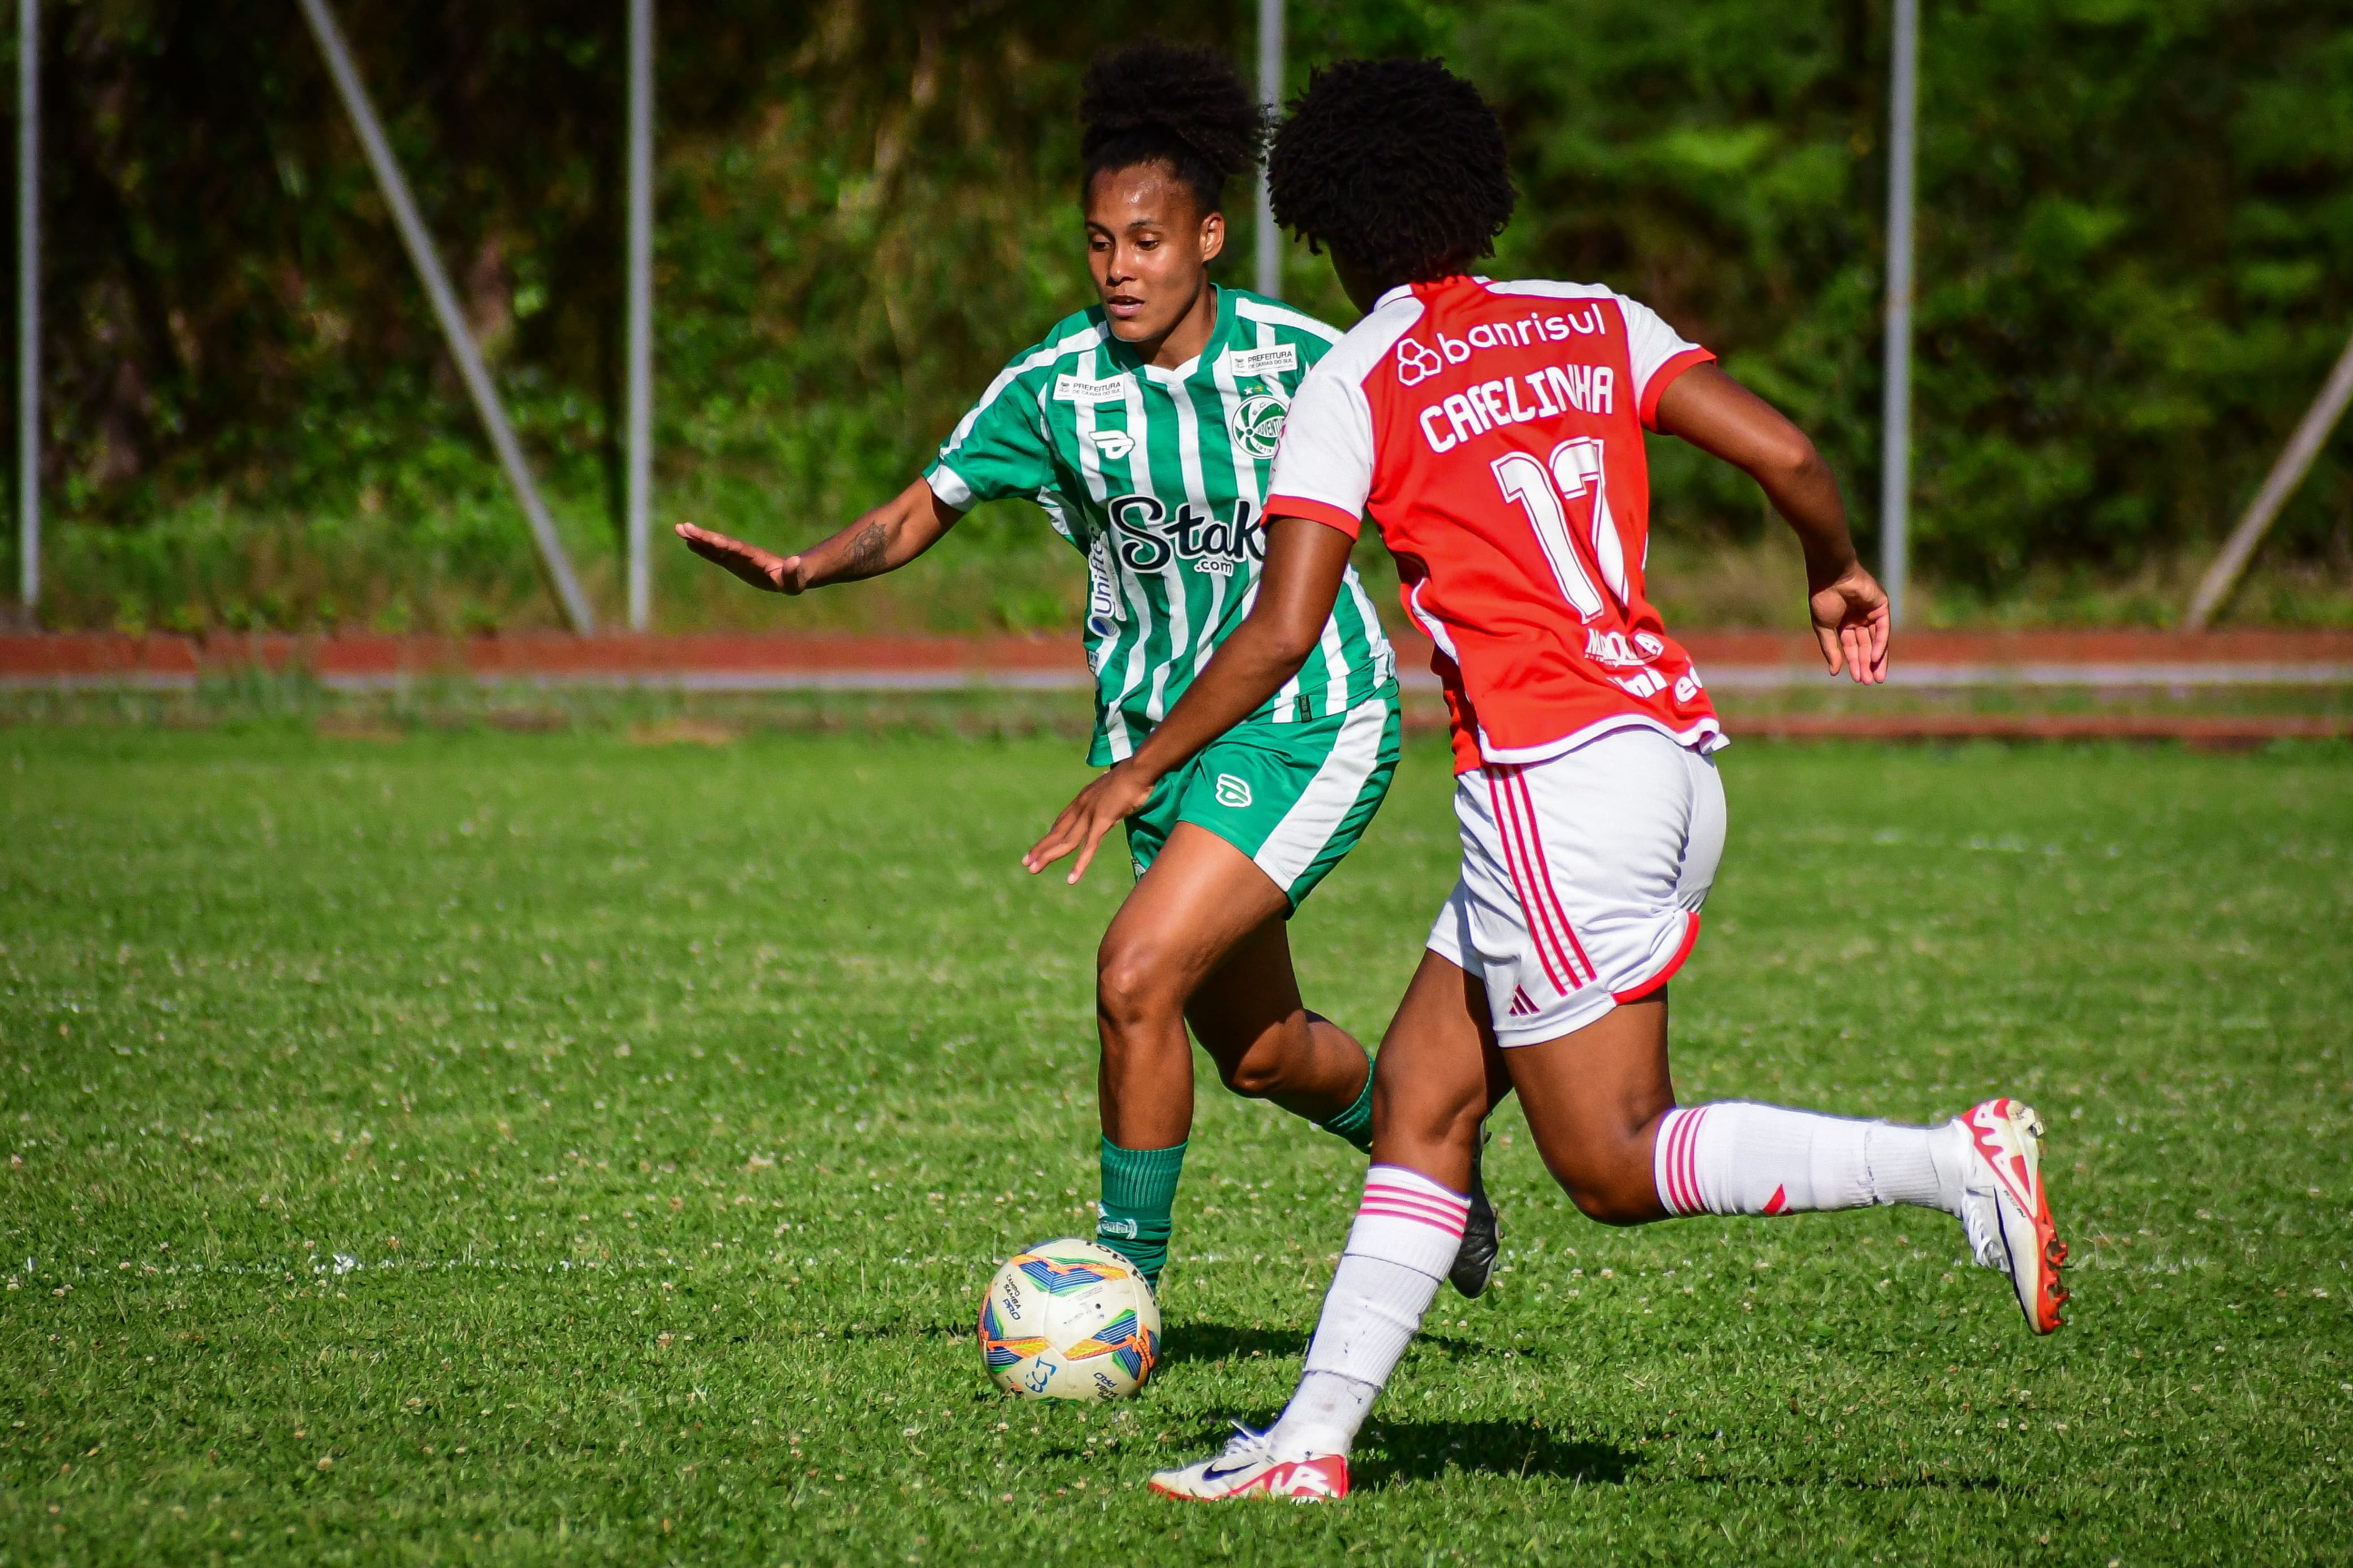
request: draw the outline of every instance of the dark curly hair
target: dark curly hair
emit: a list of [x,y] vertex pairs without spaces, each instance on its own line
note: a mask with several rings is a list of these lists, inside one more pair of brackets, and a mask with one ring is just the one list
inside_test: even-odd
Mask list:
[[1227,180],[1257,167],[1266,141],[1267,116],[1229,59],[1212,48],[1182,47],[1151,38],[1096,56],[1082,78],[1082,201],[1100,174],[1144,163],[1165,163],[1191,192],[1203,216],[1221,209]]
[[1476,89],[1434,59],[1350,59],[1316,70],[1276,132],[1268,163],[1272,205],[1279,222],[1306,237],[1313,249],[1328,247],[1390,286],[1449,276],[1493,251],[1493,241],[1509,221],[1515,203],[1501,123]]

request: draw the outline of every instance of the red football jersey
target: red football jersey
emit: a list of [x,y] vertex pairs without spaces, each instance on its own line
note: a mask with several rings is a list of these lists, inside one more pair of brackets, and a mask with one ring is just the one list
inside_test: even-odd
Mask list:
[[1452,721],[1457,772],[1553,756],[1609,729],[1643,723],[1703,749],[1722,743],[1722,732],[1698,676],[1643,595],[1649,500],[1643,430],[1655,427],[1657,398],[1676,375],[1715,356],[1684,341],[1646,307],[1600,286],[1456,278],[1391,290],[1308,374],[1287,416],[1264,512],[1318,521],[1356,537],[1361,517],[1375,521],[1399,565],[1405,606],[1431,638]]

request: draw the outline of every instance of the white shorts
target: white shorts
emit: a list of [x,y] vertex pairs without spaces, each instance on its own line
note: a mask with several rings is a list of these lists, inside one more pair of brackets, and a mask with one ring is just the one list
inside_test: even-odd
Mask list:
[[1689,955],[1722,851],[1727,820],[1722,784],[1713,760],[1653,729],[1613,730],[1570,752],[1531,764],[1493,764],[1458,776],[1455,803],[1463,847],[1461,878],[1432,928],[1426,946],[1484,984],[1497,1041],[1505,1047],[1558,1038],[1663,985]]

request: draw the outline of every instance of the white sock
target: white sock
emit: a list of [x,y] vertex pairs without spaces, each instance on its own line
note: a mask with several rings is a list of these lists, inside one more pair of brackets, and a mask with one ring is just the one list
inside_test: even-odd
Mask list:
[[1729,1101],[1671,1110],[1661,1123],[1654,1155],[1654,1174],[1661,1201],[1676,1216],[1695,1214],[1766,1215],[1906,1203],[1958,1214],[1961,1165],[1942,1129],[1849,1120],[1753,1102]]
[[1278,1458],[1290,1461],[1327,1454],[1347,1452],[1381,1390],[1379,1385],[1325,1371],[1305,1372],[1298,1387],[1272,1431]]
[[1270,1434],[1276,1455],[1285,1460],[1345,1452],[1426,1313],[1460,1247],[1470,1199],[1405,1167],[1376,1164],[1366,1173],[1363,1199],[1308,1352],[1302,1384]]

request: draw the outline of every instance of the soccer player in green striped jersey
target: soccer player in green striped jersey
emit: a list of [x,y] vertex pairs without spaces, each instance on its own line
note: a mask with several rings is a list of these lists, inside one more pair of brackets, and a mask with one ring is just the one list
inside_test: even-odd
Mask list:
[[[1034,500],[1087,562],[1090,591],[1083,636],[1097,700],[1091,763],[1124,761],[1159,723],[1252,604],[1265,549],[1261,513],[1269,466],[1292,395],[1340,333],[1278,301],[1211,283],[1208,268],[1224,246],[1223,187],[1258,163],[1264,120],[1233,68],[1214,53],[1148,42],[1101,58],[1088,71],[1082,110],[1085,237],[1100,303],[1060,321],[995,377],[919,480],[828,540],[791,557],[681,524],[688,546],[759,587],[790,594],[893,571],[932,546],[976,503],[1013,497]],[[1302,1005],[1284,921],[1362,835],[1385,795],[1398,759],[1399,723],[1393,656],[1369,599],[1351,571],[1321,637],[1318,658],[1159,789],[1127,827],[1136,880],[1097,954],[1103,1189],[1097,1236],[1158,1283],[1193,1112],[1189,1026],[1234,1091],[1268,1100],[1367,1150],[1371,1113],[1368,1059],[1358,1041]],[[1483,1289],[1495,1260],[1494,1222],[1482,1196],[1454,1277],[1467,1295]]]

